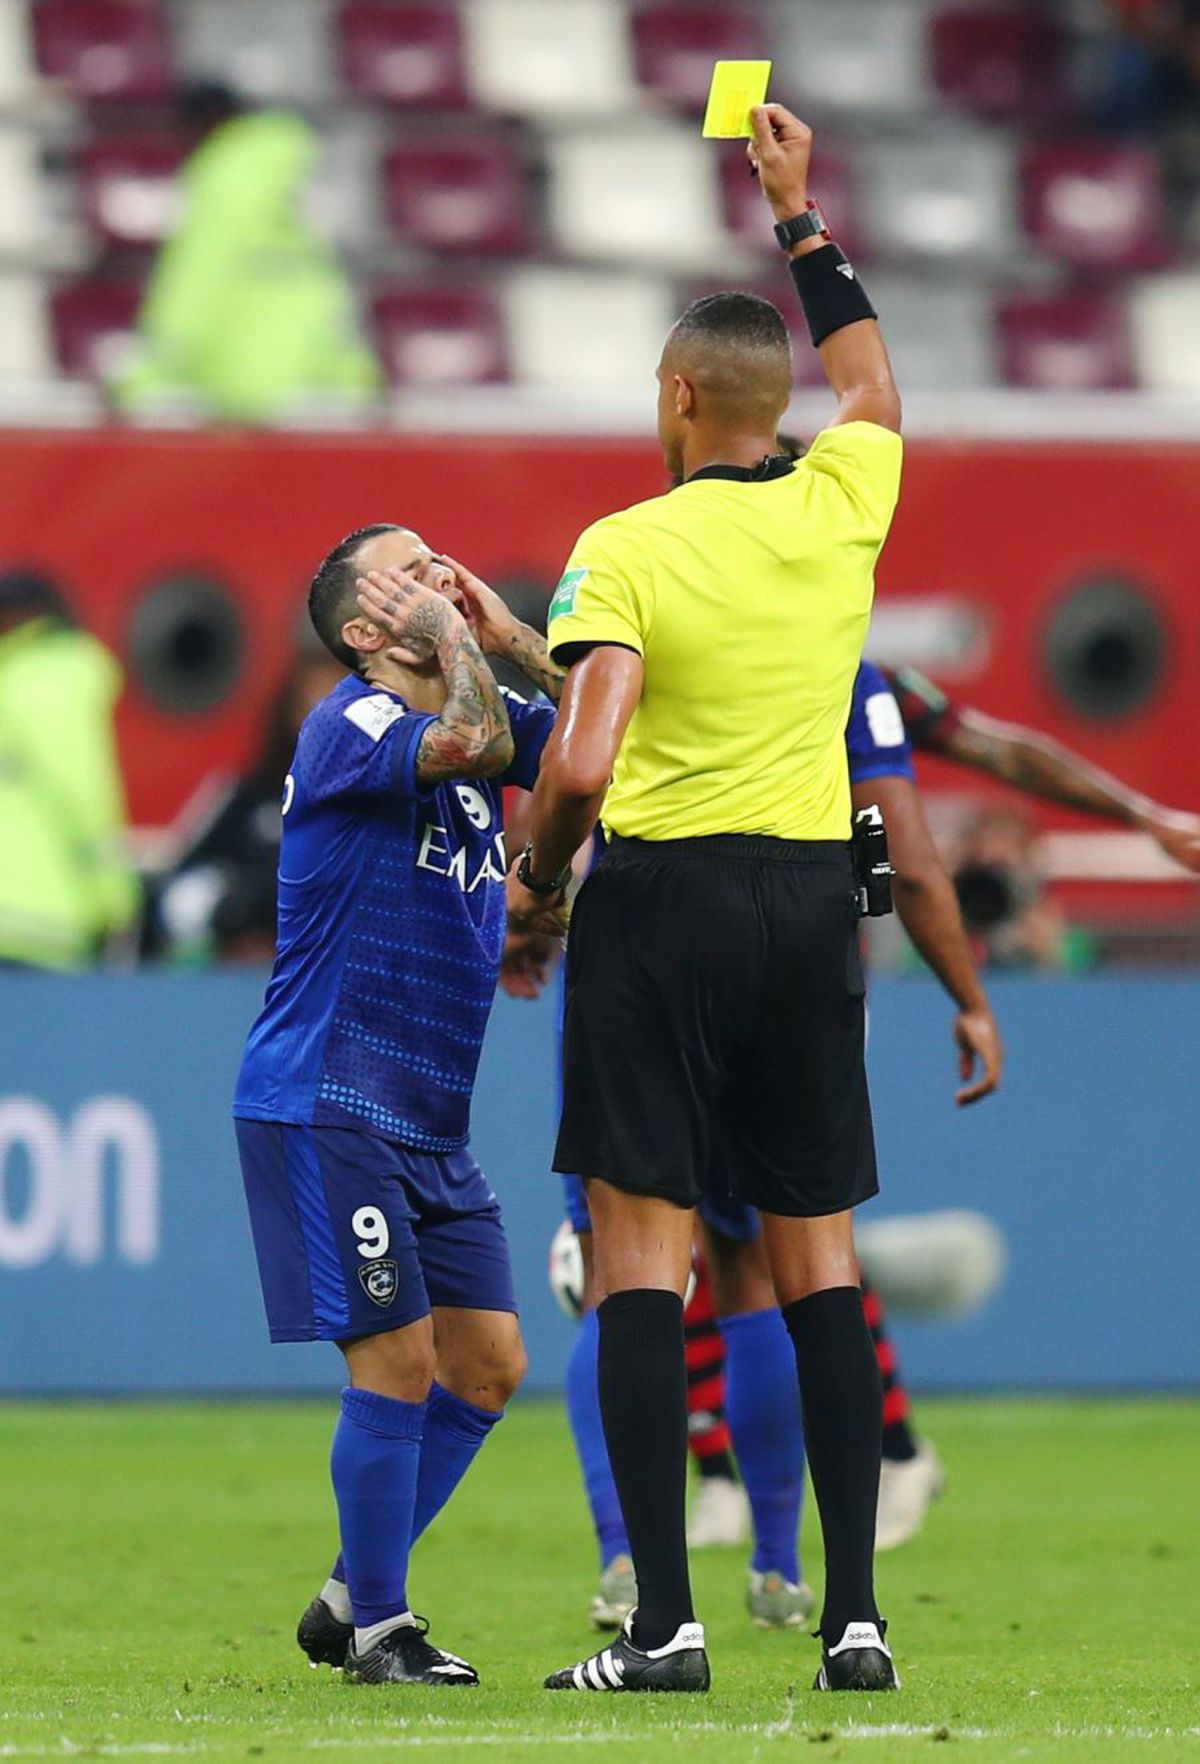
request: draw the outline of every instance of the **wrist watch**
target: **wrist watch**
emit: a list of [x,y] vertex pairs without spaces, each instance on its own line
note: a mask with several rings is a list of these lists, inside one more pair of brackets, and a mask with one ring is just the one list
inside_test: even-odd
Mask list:
[[784,251],[788,251],[794,245],[808,238],[821,235],[828,241],[831,237],[830,228],[818,203],[814,200],[808,200],[802,213],[774,225],[774,231],[777,242]]
[[539,881],[532,875],[531,866],[532,844],[527,842],[518,863],[516,873],[518,882],[532,893],[540,897],[548,898],[564,891],[572,875],[572,866],[569,862],[560,874],[551,881]]

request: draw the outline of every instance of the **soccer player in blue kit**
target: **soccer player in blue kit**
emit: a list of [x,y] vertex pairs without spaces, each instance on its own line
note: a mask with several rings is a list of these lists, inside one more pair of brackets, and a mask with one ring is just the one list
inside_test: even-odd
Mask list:
[[410,1547],[449,1499],[525,1371],[508,1254],[497,1201],[468,1147],[470,1100],[506,929],[501,787],[532,787],[555,713],[501,690],[479,643],[506,654],[552,694],[561,680],[539,639],[469,572],[434,555],[413,532],[381,524],[351,533],[319,566],[308,599],[314,628],[349,674],[305,721],[284,791],[277,954],[264,1006],[247,1042],[234,1100],[238,1143],[271,1339],[336,1341],[349,1372],[330,1461],[342,1543],[338,1564],[302,1619],[297,1639],[313,1661],[342,1665],[358,1682],[475,1685],[475,1669],[432,1645],[409,1606],[406,1582]]

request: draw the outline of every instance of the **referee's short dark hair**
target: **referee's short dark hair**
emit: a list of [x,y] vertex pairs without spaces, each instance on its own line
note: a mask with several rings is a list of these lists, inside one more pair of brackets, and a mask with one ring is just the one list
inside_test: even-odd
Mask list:
[[687,307],[674,328],[674,338],[679,341],[702,338],[716,343],[767,352],[778,351],[790,355],[790,337],[780,310],[769,300],[744,291],[729,291],[701,297]]
[[359,671],[360,659],[341,639],[342,628],[358,611],[356,584],[358,572],[352,561],[359,550],[367,541],[385,533],[400,530],[395,523],[375,523],[362,526],[346,536],[323,559],[313,577],[308,594],[308,610],[313,627],[326,647],[340,663],[355,672]]

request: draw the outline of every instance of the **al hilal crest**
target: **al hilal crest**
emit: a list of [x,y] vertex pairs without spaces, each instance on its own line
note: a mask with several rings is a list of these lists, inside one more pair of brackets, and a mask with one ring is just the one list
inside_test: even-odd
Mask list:
[[389,1306],[395,1297],[398,1284],[398,1269],[395,1261],[389,1259],[373,1261],[359,1268],[358,1273],[361,1284],[368,1297],[383,1309]]

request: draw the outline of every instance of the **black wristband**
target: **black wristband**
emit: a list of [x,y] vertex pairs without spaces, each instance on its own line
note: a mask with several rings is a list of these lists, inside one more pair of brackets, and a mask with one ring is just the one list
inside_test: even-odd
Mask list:
[[877,318],[877,314],[846,256],[836,244],[829,243],[816,250],[791,258],[790,263],[792,277],[803,306],[814,348],[834,332],[860,320]]

